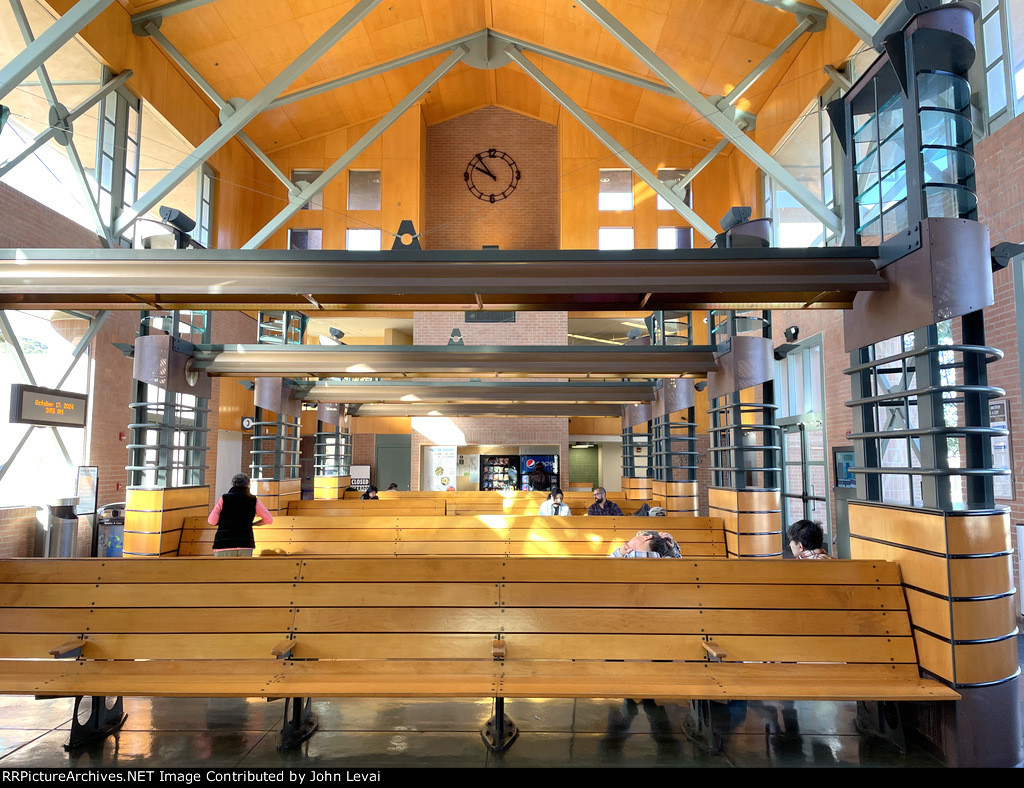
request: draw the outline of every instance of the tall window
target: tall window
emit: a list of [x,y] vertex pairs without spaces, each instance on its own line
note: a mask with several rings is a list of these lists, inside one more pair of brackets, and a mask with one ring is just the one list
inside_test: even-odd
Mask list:
[[[126,90],[120,89],[108,94],[101,103],[101,113],[97,139],[96,176],[100,213],[106,226],[113,226],[122,211],[132,205],[138,197],[139,159],[139,142],[141,135],[141,102]],[[132,246],[139,228],[137,222],[130,231],[132,235],[121,237],[120,242],[126,246]]]
[[209,249],[212,245],[212,223],[214,176],[212,169],[207,165],[203,165],[199,173],[199,181],[197,193],[196,220],[196,227],[193,233],[194,239]]
[[[291,171],[291,181],[297,185],[310,185],[314,182],[323,174],[323,170],[300,169]],[[323,203],[322,190],[318,190],[302,207],[301,210],[323,210]]]
[[[821,101],[815,101],[805,112],[773,154],[776,161],[795,177],[816,197],[832,209],[835,205],[835,183],[832,149],[833,137],[831,126]],[[767,174],[764,181],[765,215],[772,218],[776,246],[783,247],[812,247],[835,243],[837,238],[813,215]]]
[[599,169],[599,211],[626,211],[633,210],[632,171],[628,169]]
[[379,170],[367,171],[356,170],[349,172],[348,209],[353,210],[381,210],[381,174]]

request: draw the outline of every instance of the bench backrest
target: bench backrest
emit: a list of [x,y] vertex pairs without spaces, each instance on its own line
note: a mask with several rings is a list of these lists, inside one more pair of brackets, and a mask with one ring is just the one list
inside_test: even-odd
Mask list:
[[[467,515],[496,514],[520,515],[537,514],[541,505],[547,498],[547,493],[522,491],[512,492],[471,491],[459,492],[379,491],[379,501],[363,501],[358,497],[362,493],[348,493],[343,500],[311,500],[293,501],[289,503],[288,514],[295,516],[306,514],[331,515],[347,515],[353,513],[372,514],[370,507],[377,507],[382,514],[408,514]],[[590,493],[564,493],[563,501],[574,515],[585,515],[594,500]],[[630,515],[645,503],[652,507],[659,504],[652,500],[628,500],[620,493],[613,493],[608,498],[617,504],[625,515]]]
[[[689,557],[726,557],[724,527],[721,518],[677,517],[652,518],[614,517],[595,518],[483,515],[474,517],[277,517],[271,525],[254,528],[257,555],[512,555],[535,556],[606,556],[642,528],[655,528],[672,533],[683,555]],[[199,516],[185,520],[179,556],[212,555],[212,544],[216,529]]]
[[288,503],[288,516],[300,516],[306,514],[322,516],[342,516],[433,515],[442,516],[446,513],[444,499],[398,500],[346,500],[296,500]]
[[850,692],[841,681],[917,678],[916,656],[898,566],[880,561],[685,560],[470,558],[146,559],[21,559],[0,561],[0,602],[5,610],[0,627],[0,658],[47,659],[48,650],[69,640],[81,640],[84,659],[211,660],[274,659],[273,648],[290,639],[296,659],[381,661],[416,672],[409,660],[491,660],[495,639],[501,641],[508,664],[566,662],[566,695],[586,684],[586,660],[669,660],[707,665],[706,641],[712,641],[739,673],[755,677],[786,669],[785,663],[820,663],[809,668],[835,678],[835,693]]

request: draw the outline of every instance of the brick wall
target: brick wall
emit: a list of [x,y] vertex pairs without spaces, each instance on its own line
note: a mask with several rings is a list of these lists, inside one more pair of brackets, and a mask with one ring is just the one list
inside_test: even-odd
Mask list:
[[[498,244],[502,249],[556,249],[560,247],[559,230],[558,140],[556,127],[497,107],[489,107],[428,127],[426,137],[426,224],[424,244],[428,249],[479,249],[484,245]],[[479,200],[468,189],[463,175],[473,155],[490,148],[504,151],[514,159],[521,173],[519,185],[508,198],[493,204]]]
[[[992,246],[1003,241],[1024,242],[1024,117],[1018,117],[1008,123],[995,134],[981,141],[975,148],[979,219],[989,227]],[[1024,524],[1024,431],[1024,414],[1021,397],[1020,360],[1017,332],[1018,317],[1014,301],[1012,268],[994,273],[995,305],[985,312],[986,343],[1002,350],[1005,354],[1002,360],[989,366],[989,384],[1005,389],[1010,411],[1012,466],[1014,474],[1014,500],[996,502],[1010,507],[1010,525]],[[1020,590],[1022,581],[1015,556],[1014,565],[1015,585]],[[1024,545],[1015,542],[1014,547],[1018,556]],[[1023,265],[1019,259],[1014,265]]]
[[99,248],[101,244],[96,233],[82,226],[23,194],[7,184],[0,183],[0,248]]
[[0,508],[0,558],[9,558],[32,557],[35,553],[36,509],[31,507]]
[[[414,345],[446,345],[454,329],[458,329],[466,346],[493,345],[566,345],[568,341],[568,315],[563,312],[517,312],[515,320],[496,324],[480,323],[466,323],[464,312],[415,312],[413,321]],[[568,451],[568,418],[486,417],[451,418],[452,423],[464,434],[463,445],[559,445],[560,484],[567,485],[569,480]],[[421,445],[433,442],[415,430],[415,419],[412,435],[412,489],[419,489]]]

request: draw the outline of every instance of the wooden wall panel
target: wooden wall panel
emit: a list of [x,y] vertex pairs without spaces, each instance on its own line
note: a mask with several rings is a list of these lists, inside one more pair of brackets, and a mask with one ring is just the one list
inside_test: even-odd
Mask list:
[[154,489],[130,488],[127,492],[126,503],[123,554],[127,557],[161,557],[177,555],[185,517],[205,516],[209,514],[208,502],[210,493],[208,485],[180,488]]

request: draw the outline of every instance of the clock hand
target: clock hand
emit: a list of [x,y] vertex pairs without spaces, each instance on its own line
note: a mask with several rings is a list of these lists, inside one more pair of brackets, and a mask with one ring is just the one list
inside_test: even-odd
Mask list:
[[495,181],[498,179],[493,175],[486,167],[482,168],[476,165],[475,169],[482,172],[486,174],[490,177]]

